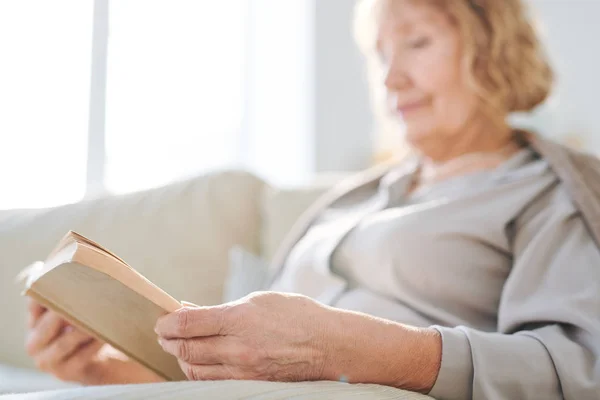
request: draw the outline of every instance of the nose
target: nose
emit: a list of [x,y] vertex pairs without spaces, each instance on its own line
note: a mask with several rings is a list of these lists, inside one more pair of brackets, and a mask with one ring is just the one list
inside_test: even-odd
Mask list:
[[396,93],[402,91],[410,86],[410,79],[404,68],[402,68],[399,62],[393,62],[389,64],[385,73],[384,84],[388,92]]

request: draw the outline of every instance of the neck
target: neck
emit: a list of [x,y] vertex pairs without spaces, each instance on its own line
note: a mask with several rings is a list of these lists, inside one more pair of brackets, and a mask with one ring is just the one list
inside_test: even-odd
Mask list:
[[503,129],[491,130],[468,130],[457,139],[453,138],[451,142],[439,139],[435,140],[435,146],[428,147],[418,146],[423,156],[420,175],[415,183],[419,185],[425,185],[461,175],[488,169],[493,169],[509,158],[521,148],[515,140],[511,128],[507,126]]
[[510,126],[504,124],[500,126],[493,127],[489,125],[473,126],[464,130],[457,136],[452,136],[444,137],[433,135],[431,139],[415,144],[416,149],[423,155],[425,162],[432,164],[443,164],[462,157],[469,154],[478,153],[494,153],[510,145],[514,140],[512,130]]

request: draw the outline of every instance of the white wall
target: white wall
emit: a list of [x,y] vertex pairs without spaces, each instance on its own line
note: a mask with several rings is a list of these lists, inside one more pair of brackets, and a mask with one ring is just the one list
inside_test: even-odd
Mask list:
[[318,172],[361,170],[371,163],[371,121],[365,75],[359,53],[353,41],[352,30],[353,0],[250,0],[252,12],[248,43],[252,44],[249,54],[250,60],[248,96],[246,100],[247,114],[245,126],[250,133],[247,143],[241,145],[248,149],[245,167],[280,186],[294,185],[309,181]]
[[552,98],[529,119],[541,132],[558,139],[565,140],[576,139],[579,135],[589,151],[600,153],[600,113],[597,106],[598,100],[597,94],[600,86],[600,45],[597,41],[600,37],[600,26],[597,22],[600,11],[600,0],[530,0],[533,12],[541,26],[544,41],[557,73],[557,85]]
[[250,4],[250,26],[248,30],[248,67],[244,127],[248,133],[247,142],[241,144],[245,167],[277,186],[294,185],[310,180],[315,171],[314,152],[314,5],[313,0],[248,0]]
[[316,0],[315,25],[315,133],[316,155],[315,159],[317,172],[337,170],[362,170],[372,163],[372,118],[362,58],[353,38],[352,29],[354,0]]

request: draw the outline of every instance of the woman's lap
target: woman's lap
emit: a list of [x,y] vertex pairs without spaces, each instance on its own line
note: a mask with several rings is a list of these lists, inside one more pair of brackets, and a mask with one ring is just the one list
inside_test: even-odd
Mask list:
[[377,385],[352,385],[334,382],[313,382],[291,383],[262,382],[244,381],[218,381],[216,382],[173,382],[154,384],[100,386],[15,395],[0,396],[2,400],[16,399],[29,400],[65,400],[85,398],[90,399],[108,399],[117,398],[125,400],[138,399],[173,399],[177,400],[198,399],[209,399],[222,400],[252,398],[254,400],[271,400],[286,399],[292,397],[299,400],[304,399],[324,398],[329,399],[346,399],[350,398],[371,399],[426,400],[430,397]]

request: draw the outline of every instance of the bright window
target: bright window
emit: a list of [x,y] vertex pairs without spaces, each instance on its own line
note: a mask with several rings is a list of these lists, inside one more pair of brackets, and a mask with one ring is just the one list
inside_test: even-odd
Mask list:
[[[95,195],[104,190],[121,193],[152,187],[188,177],[211,169],[237,166],[243,158],[242,132],[246,59],[247,0],[0,0],[0,111],[0,209],[46,207],[79,201],[87,194]],[[92,28],[107,25],[109,34]],[[100,49],[108,47],[107,57]],[[87,175],[88,167],[95,172]]]
[[1,0],[0,5],[0,149],[0,209],[49,206],[78,201],[83,197],[86,186],[86,156],[90,78],[93,2],[89,0]]
[[243,109],[243,88],[245,65],[246,0],[120,0],[110,2],[108,57],[108,70],[106,144],[106,186],[112,192],[121,193],[159,185],[196,174],[201,171],[233,165],[240,159],[239,148]]

